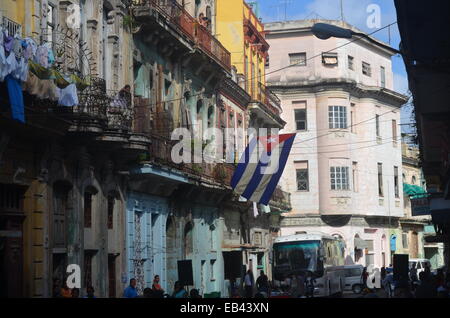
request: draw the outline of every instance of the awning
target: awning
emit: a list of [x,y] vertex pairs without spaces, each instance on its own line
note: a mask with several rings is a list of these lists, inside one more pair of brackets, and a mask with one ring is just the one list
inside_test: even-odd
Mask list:
[[367,242],[359,238],[355,238],[354,241],[355,249],[359,249],[361,250],[367,248],[368,248],[368,246]]
[[409,196],[412,197],[420,195],[425,195],[427,194],[426,190],[421,187],[416,185],[412,185],[404,183],[403,184],[403,192]]

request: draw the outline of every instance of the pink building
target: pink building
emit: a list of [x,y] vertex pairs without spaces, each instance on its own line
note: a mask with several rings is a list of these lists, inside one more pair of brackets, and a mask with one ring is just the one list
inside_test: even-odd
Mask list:
[[[391,59],[395,52],[387,45],[375,39],[369,40],[364,39],[351,43],[346,39],[331,38],[327,40],[320,40],[311,33],[311,27],[318,22],[336,24],[346,28],[353,28],[344,22],[331,21],[305,20],[270,23],[265,25],[267,41],[270,45],[270,62],[266,70],[268,86],[280,97],[283,111],[282,119],[286,121],[285,133],[297,132],[297,137],[282,180],[284,189],[291,193],[293,210],[283,219],[281,235],[288,235],[303,231],[317,231],[343,237],[346,242],[346,264],[356,263],[365,265],[386,266],[391,262],[390,240],[392,230],[398,227],[398,219],[403,216],[402,163],[400,132],[400,107],[407,102],[407,97],[393,91],[393,76]],[[289,67],[279,72],[271,72],[285,67]]]

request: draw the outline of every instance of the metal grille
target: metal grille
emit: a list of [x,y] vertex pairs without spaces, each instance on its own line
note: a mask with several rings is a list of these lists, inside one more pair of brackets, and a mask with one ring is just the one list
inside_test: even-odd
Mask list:
[[135,228],[134,251],[134,257],[133,261],[134,265],[134,277],[136,280],[136,290],[138,295],[142,294],[145,286],[144,271],[143,265],[145,260],[142,257],[142,253],[141,230],[141,219],[142,213],[137,212],[135,215]]
[[13,36],[17,33],[19,33],[21,35],[22,30],[22,26],[19,24],[5,17],[2,17],[2,25],[4,29],[8,31],[9,36]]

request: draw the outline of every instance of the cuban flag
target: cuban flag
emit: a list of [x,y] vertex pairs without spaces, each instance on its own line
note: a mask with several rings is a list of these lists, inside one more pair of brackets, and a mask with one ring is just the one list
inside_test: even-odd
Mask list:
[[283,134],[283,135],[259,137],[252,139],[242,156],[231,181],[231,186],[235,192],[250,201],[256,202],[265,205],[269,203],[283,172],[293,144],[296,134]]

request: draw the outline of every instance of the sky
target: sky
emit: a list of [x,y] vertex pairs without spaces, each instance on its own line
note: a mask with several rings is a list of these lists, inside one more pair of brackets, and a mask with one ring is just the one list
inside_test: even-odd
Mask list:
[[[291,20],[311,19],[320,18],[334,20],[339,20],[341,17],[340,0],[247,0],[247,2],[258,2],[259,14],[263,22],[269,22]],[[396,12],[393,0],[342,0],[344,17],[344,20],[350,24],[367,33],[371,33],[377,30],[376,28],[370,28],[367,24],[367,20],[371,13],[366,12],[370,4],[376,4],[380,7],[381,27],[388,25],[396,21]],[[408,82],[405,68],[403,60],[399,54],[392,58],[394,77],[394,89],[398,92],[404,94],[408,94]],[[399,49],[400,38],[397,23],[390,28],[390,36],[387,28],[372,35],[378,39],[388,43],[390,37],[390,45],[395,48]],[[402,123],[411,123],[411,107],[404,107],[402,110]]]

